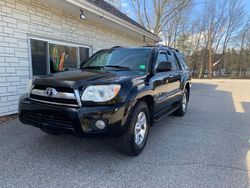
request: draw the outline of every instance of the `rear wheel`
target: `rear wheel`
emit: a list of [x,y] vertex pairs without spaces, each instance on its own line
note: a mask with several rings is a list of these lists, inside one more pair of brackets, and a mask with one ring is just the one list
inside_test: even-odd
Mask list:
[[127,122],[127,129],[125,133],[120,138],[120,148],[122,152],[128,155],[135,156],[141,153],[146,143],[148,135],[150,124],[150,116],[148,108],[145,102],[139,102],[135,107],[129,118]]
[[174,115],[180,116],[184,116],[187,110],[188,101],[189,97],[189,94],[187,88],[185,88],[185,90],[183,94],[181,104],[179,108],[174,112]]

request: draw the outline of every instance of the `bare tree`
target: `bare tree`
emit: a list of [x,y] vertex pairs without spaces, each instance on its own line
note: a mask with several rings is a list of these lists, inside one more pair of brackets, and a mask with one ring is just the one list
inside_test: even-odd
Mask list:
[[[242,4],[240,3],[237,4],[236,0],[231,0],[227,1],[225,0],[220,2],[212,0],[208,0],[204,5],[204,10],[199,17],[200,21],[199,22],[195,21],[193,23],[194,27],[192,27],[191,37],[191,44],[196,44],[197,47],[193,49],[194,54],[196,50],[200,50],[201,54],[199,55],[203,58],[198,58],[200,62],[199,74],[199,78],[203,76],[207,71],[209,74],[211,76],[212,69],[211,67],[213,63],[223,58],[224,62],[226,61],[226,50],[230,41],[239,31],[237,28],[241,28],[242,22],[242,17],[244,17],[244,12],[242,8]],[[222,52],[222,57],[215,56],[212,54],[217,54],[220,49]],[[193,28],[200,28],[194,32]]]
[[193,0],[130,0],[133,9],[138,21],[145,27],[156,34],[161,36],[165,42],[166,45],[178,48],[185,53],[188,57],[191,69],[194,71],[197,77],[204,77],[205,74],[214,72],[215,76],[220,74],[221,76],[234,75],[241,77],[247,77],[248,73],[250,78],[250,33],[249,22],[246,22],[247,17],[244,8],[244,0],[238,1],[240,0],[207,0],[201,1],[202,5],[198,5],[197,8],[204,8],[203,11],[199,10],[195,13],[192,11],[197,2]]
[[245,14],[243,5],[240,1],[236,0],[229,0],[228,15],[228,19],[226,27],[225,36],[223,44],[223,52],[222,56],[223,62],[223,69],[227,68],[226,67],[226,59],[225,52],[227,48],[228,44],[235,33],[239,32],[239,30],[238,30],[242,24],[244,15]]
[[242,29],[240,35],[241,42],[240,47],[240,53],[239,70],[238,68],[239,73],[238,74],[241,79],[242,76],[242,70],[245,64],[245,60],[246,61],[244,57],[244,48],[246,40],[246,37],[250,30],[250,20],[247,20]]
[[169,21],[173,19],[179,12],[191,5],[191,0],[138,0],[130,0],[133,9],[135,10],[137,18],[140,24],[142,25],[154,33],[158,35],[160,32],[164,30]]

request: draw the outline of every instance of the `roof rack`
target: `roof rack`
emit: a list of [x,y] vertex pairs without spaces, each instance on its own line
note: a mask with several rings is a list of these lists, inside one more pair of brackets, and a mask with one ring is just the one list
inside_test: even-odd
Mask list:
[[110,49],[121,48],[122,48],[122,46],[114,46]]
[[177,52],[181,52],[179,50],[171,47],[169,47],[170,49],[176,51]]
[[164,45],[158,44],[157,47],[163,48],[166,47],[164,48],[169,48],[171,50],[175,50],[173,51],[179,52],[179,50],[175,49],[175,48]]
[[177,52],[178,52],[180,51],[176,49],[165,45],[159,44],[155,45],[151,45],[143,46],[144,47],[154,47],[162,49],[163,48],[167,48],[171,50],[173,50]]

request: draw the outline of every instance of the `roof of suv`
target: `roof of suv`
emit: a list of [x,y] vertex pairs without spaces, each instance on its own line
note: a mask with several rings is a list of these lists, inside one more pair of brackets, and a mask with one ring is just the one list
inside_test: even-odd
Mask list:
[[162,45],[148,45],[143,47],[149,47],[157,49],[165,49],[177,52],[181,52],[179,50],[168,46]]
[[[148,46],[134,47],[131,48],[145,48],[160,49],[158,50],[163,49],[170,50],[178,53],[182,53],[180,51],[174,48],[168,46],[162,45],[146,45]],[[120,48],[124,48],[121,46],[115,46],[110,49]]]

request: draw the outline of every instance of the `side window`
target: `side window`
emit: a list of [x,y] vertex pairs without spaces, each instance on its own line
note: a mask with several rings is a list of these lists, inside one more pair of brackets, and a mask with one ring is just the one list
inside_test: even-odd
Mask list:
[[168,58],[170,61],[172,65],[172,70],[174,71],[179,70],[179,67],[175,57],[174,56],[173,52],[168,52]]
[[167,61],[167,57],[165,52],[159,52],[158,55],[156,62],[156,66],[155,66],[156,68],[158,64],[163,61]]
[[180,61],[175,52],[174,54],[174,58],[178,67],[179,70],[183,70],[185,69],[181,66]]
[[181,66],[183,70],[185,70],[189,69],[184,59],[184,57],[180,56],[178,56],[179,61]]

